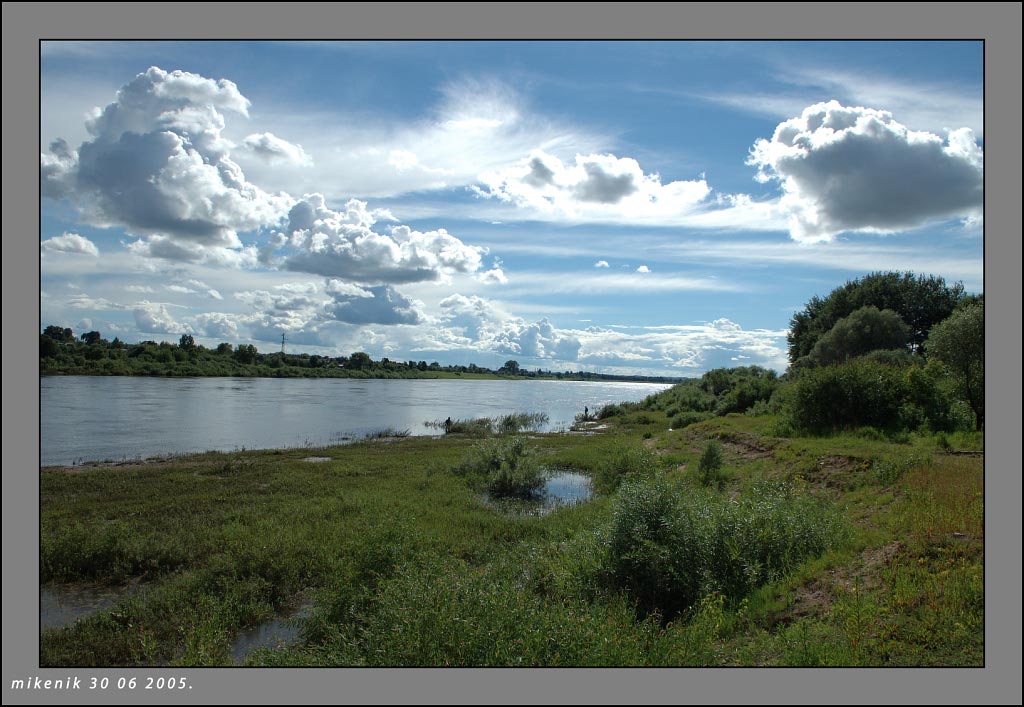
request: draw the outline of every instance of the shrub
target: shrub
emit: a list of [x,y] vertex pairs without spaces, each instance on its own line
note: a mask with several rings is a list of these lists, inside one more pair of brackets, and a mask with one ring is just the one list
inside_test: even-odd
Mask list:
[[625,480],[613,507],[611,523],[603,530],[603,551],[598,569],[599,581],[610,589],[626,592],[643,613],[660,613],[665,620],[691,609],[702,597],[717,593],[736,601],[757,587],[778,578],[805,559],[816,556],[849,540],[849,528],[842,516],[823,503],[782,483],[761,484],[736,502],[708,490],[681,494],[660,476]]
[[719,483],[724,479],[721,470],[723,462],[723,453],[721,445],[716,440],[711,440],[705,447],[698,464],[698,472],[700,481],[703,486],[708,486]]
[[537,495],[545,483],[546,475],[537,460],[535,449],[529,447],[523,436],[483,440],[472,447],[464,459],[454,470],[456,474],[465,477],[472,485],[481,487],[493,496],[527,498]]
[[628,404],[609,404],[604,406],[597,412],[596,416],[598,420],[603,420],[612,417],[620,416],[626,413],[628,409]]
[[905,400],[906,383],[901,371],[872,361],[854,360],[844,364],[803,370],[798,376],[787,393],[786,413],[793,427],[799,430],[819,434],[868,425],[887,431],[901,427],[900,409]]

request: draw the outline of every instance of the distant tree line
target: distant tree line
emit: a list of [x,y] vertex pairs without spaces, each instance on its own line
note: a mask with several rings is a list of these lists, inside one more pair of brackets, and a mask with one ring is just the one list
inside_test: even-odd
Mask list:
[[196,343],[192,335],[182,334],[177,343],[149,341],[127,344],[116,337],[108,341],[97,331],[86,332],[76,337],[71,329],[50,325],[40,334],[40,373],[51,375],[103,375],[192,376],[309,377],[404,378],[479,376],[581,380],[667,381],[676,380],[655,377],[613,375],[588,372],[529,370],[510,360],[496,370],[474,364],[464,365],[443,365],[436,361],[395,361],[386,357],[375,361],[366,352],[355,352],[348,356],[331,356],[303,353],[260,353],[253,344],[220,343],[212,349]]

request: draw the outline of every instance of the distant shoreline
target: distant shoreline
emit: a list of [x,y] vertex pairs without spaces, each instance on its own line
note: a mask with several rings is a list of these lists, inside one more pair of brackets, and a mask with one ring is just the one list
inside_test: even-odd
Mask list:
[[99,371],[40,371],[40,378],[49,377],[87,376],[92,377],[173,378],[301,378],[305,379],[320,378],[370,380],[490,380],[521,381],[534,380],[580,382],[620,382],[631,383],[676,384],[689,379],[645,376],[622,376],[611,374],[567,374],[562,376],[545,374],[509,375],[439,371],[393,373],[339,370],[335,371],[329,370],[316,372],[293,368],[269,369],[265,372],[244,372],[217,374],[170,371],[145,373],[110,373]]

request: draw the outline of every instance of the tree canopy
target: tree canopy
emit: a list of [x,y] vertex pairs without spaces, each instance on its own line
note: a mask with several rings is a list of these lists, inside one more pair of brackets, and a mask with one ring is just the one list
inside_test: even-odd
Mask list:
[[961,283],[947,285],[943,278],[929,275],[916,275],[911,272],[875,272],[837,288],[824,298],[814,296],[803,309],[792,317],[787,337],[789,361],[793,363],[812,352],[819,339],[830,331],[839,320],[866,306],[873,306],[881,310],[888,309],[896,313],[909,327],[908,342],[914,352],[920,353],[931,328],[948,317],[964,297],[964,289]]
[[983,299],[959,308],[947,319],[933,327],[925,345],[925,351],[930,357],[938,359],[944,364],[956,383],[958,389],[975,414],[975,429],[981,430],[984,423],[984,308]]
[[909,328],[895,311],[889,310],[880,310],[876,307],[869,305],[856,310],[848,316],[840,319],[830,330],[818,339],[807,358],[810,363],[824,365],[841,362],[873,351],[905,349],[909,334]]

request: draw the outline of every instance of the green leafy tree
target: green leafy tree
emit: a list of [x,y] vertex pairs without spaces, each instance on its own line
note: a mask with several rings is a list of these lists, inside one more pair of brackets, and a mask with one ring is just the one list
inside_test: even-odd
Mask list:
[[183,334],[180,338],[179,343],[179,347],[187,352],[191,352],[195,350],[196,346],[193,336],[187,334]]
[[81,340],[88,345],[93,345],[99,343],[101,340],[101,336],[100,332],[96,331],[92,331],[81,334]]
[[349,358],[346,367],[350,369],[359,370],[367,369],[371,367],[373,362],[369,354],[362,352],[354,352]]
[[74,340],[73,331],[69,328],[64,328],[54,325],[48,325],[42,334],[58,342],[69,342]]
[[920,353],[931,328],[948,317],[964,297],[963,284],[947,285],[943,277],[916,275],[911,272],[876,272],[837,288],[824,298],[814,296],[803,309],[792,317],[787,338],[791,364],[811,353],[818,340],[833,328],[839,320],[868,305],[894,311],[909,327],[909,343],[913,351]]
[[942,362],[956,383],[957,389],[975,414],[975,429],[980,431],[984,424],[984,305],[982,300],[958,309],[949,318],[933,327],[925,345],[927,355]]
[[40,336],[40,358],[51,358],[57,356],[59,349],[58,343],[51,337],[44,334]]
[[255,363],[258,355],[255,346],[250,344],[244,345],[241,344],[236,347],[234,358],[240,363],[246,365]]
[[840,362],[878,350],[899,350],[905,348],[909,337],[909,328],[895,311],[889,310],[880,310],[871,304],[855,311],[848,316],[840,319],[826,334],[819,338],[807,359],[816,365],[827,365]]
[[506,373],[512,375],[516,375],[519,373],[520,367],[519,363],[514,360],[509,360],[501,367],[500,372]]

